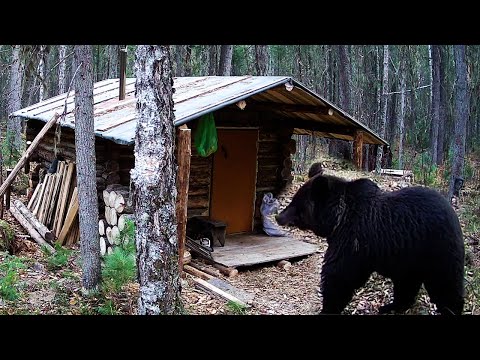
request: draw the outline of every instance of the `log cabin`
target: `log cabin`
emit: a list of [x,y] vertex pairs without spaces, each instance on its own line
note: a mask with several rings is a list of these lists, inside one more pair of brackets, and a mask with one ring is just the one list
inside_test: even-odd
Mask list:
[[[353,141],[354,163],[361,167],[363,144],[388,145],[386,141],[343,110],[289,76],[205,76],[174,78],[174,101],[178,173],[177,182],[178,197],[177,210],[179,248],[184,247],[186,218],[198,216],[225,224],[226,240],[224,246],[214,248],[212,253],[214,261],[227,267],[235,267],[282,260],[310,254],[317,250],[313,245],[286,237],[270,237],[262,234],[260,206],[265,193],[270,192],[276,197],[292,180],[292,155],[295,151],[294,133]],[[136,119],[135,78],[106,79],[94,84],[94,112],[97,183],[99,197],[108,184],[119,184],[130,186],[130,171],[135,165],[134,150]],[[75,131],[74,96],[73,91],[68,94],[61,94],[17,111],[10,115],[26,120],[26,139],[31,141],[55,113],[62,114],[66,103],[66,114],[59,124],[48,131],[36,149],[32,158],[48,167],[57,156],[75,161]],[[207,114],[213,114],[218,140],[217,151],[206,157],[200,156],[195,147],[195,135],[200,119]]]

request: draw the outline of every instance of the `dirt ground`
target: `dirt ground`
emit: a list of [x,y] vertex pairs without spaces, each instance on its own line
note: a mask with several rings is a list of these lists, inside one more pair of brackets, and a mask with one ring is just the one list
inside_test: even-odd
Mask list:
[[[210,295],[195,287],[191,275],[186,274],[182,281],[182,298],[186,314],[213,315],[222,314],[301,315],[317,314],[321,308],[321,295],[319,291],[320,274],[324,252],[327,247],[325,239],[316,236],[312,233],[289,228],[290,236],[319,246],[318,252],[310,256],[290,260],[292,266],[282,269],[274,263],[239,269],[239,274],[231,278],[225,277],[211,266],[202,264],[217,272],[217,277],[252,295],[253,299],[247,309],[235,309],[224,301]],[[6,212],[5,219],[15,227],[16,234],[15,247],[16,256],[26,257],[26,268],[19,271],[20,275],[19,286],[20,298],[14,302],[0,300],[0,313],[7,314],[98,314],[99,299],[84,299],[80,292],[81,272],[78,263],[78,246],[74,248],[67,267],[54,271],[47,269],[47,263],[44,255],[36,243],[30,241],[22,227]],[[390,281],[374,273],[365,286],[357,291],[353,299],[343,313],[348,314],[377,314],[379,307],[392,299],[392,285]],[[413,185],[408,181],[392,177],[377,177],[370,174],[345,170],[335,163],[326,163],[326,172],[350,179],[367,176],[374,180],[385,190],[393,190]],[[116,314],[136,314],[136,301],[138,293],[138,284],[133,283],[125,286],[121,294],[112,298]],[[407,314],[435,314],[435,307],[430,302],[427,293],[422,289],[415,305]],[[478,244],[479,233],[468,233],[464,235],[472,241],[466,241],[474,269],[480,267],[480,248]],[[480,314],[476,305],[478,301],[476,294],[472,291],[466,301],[464,314]],[[303,181],[295,181],[289,189],[278,198],[284,207]],[[5,259],[5,253],[0,253],[0,263]],[[202,262],[198,258],[192,262]],[[460,206],[456,211],[462,211]]]

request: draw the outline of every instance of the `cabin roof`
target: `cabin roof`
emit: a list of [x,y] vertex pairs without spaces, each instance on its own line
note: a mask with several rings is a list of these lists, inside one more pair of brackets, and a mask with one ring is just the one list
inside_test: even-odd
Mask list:
[[[296,134],[312,134],[323,137],[352,140],[356,130],[364,130],[364,143],[377,144],[387,144],[387,142],[366,126],[335,105],[309,89],[291,77],[285,76],[206,76],[202,77],[174,77],[174,102],[175,126],[179,126],[206,114],[237,103],[242,100],[246,101],[246,109],[278,113],[282,119],[291,119]],[[109,79],[94,83],[94,127],[96,135],[124,145],[134,144],[135,139],[136,115],[135,78],[126,78],[126,95],[124,100],[119,100],[119,79]],[[68,98],[66,93],[53,97],[19,110],[9,115],[29,119],[35,119],[47,122],[56,113],[63,113],[66,99],[67,111],[61,126],[75,128],[74,110],[74,91],[70,91]]]

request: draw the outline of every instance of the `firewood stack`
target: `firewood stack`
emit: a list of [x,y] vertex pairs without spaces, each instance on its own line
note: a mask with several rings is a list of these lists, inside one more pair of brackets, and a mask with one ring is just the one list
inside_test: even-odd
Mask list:
[[76,180],[75,163],[70,161],[58,161],[56,169],[52,168],[35,188],[26,208],[21,202],[15,202],[15,205],[33,225],[47,241],[52,241],[55,239],[58,244],[63,245],[71,245],[77,242],[79,238],[78,199]]
[[128,186],[117,184],[112,184],[107,186],[103,192],[103,200],[105,205],[104,214],[104,219],[99,219],[99,227],[101,254],[102,256],[106,253],[111,253],[115,245],[120,245],[120,232],[125,228],[126,220],[128,219],[133,220],[133,209]]

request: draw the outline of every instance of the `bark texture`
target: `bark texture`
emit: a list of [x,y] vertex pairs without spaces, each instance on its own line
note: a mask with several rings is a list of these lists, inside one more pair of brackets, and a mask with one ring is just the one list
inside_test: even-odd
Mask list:
[[100,247],[98,229],[98,201],[96,185],[96,165],[93,102],[93,80],[92,49],[91,45],[75,46],[75,61],[77,65],[81,64],[75,79],[75,141],[77,169],[77,183],[79,203],[80,244],[82,260],[82,286],[87,292],[96,289],[100,278]]
[[176,211],[176,199],[177,195],[175,171],[174,144],[173,81],[169,50],[168,46],[141,45],[137,47],[135,69],[136,73],[137,123],[135,145],[135,167],[130,175],[135,187],[134,193],[136,225],[137,264],[140,289],[138,304],[138,312],[145,315],[174,314],[181,312],[180,283],[178,269],[178,253]]

